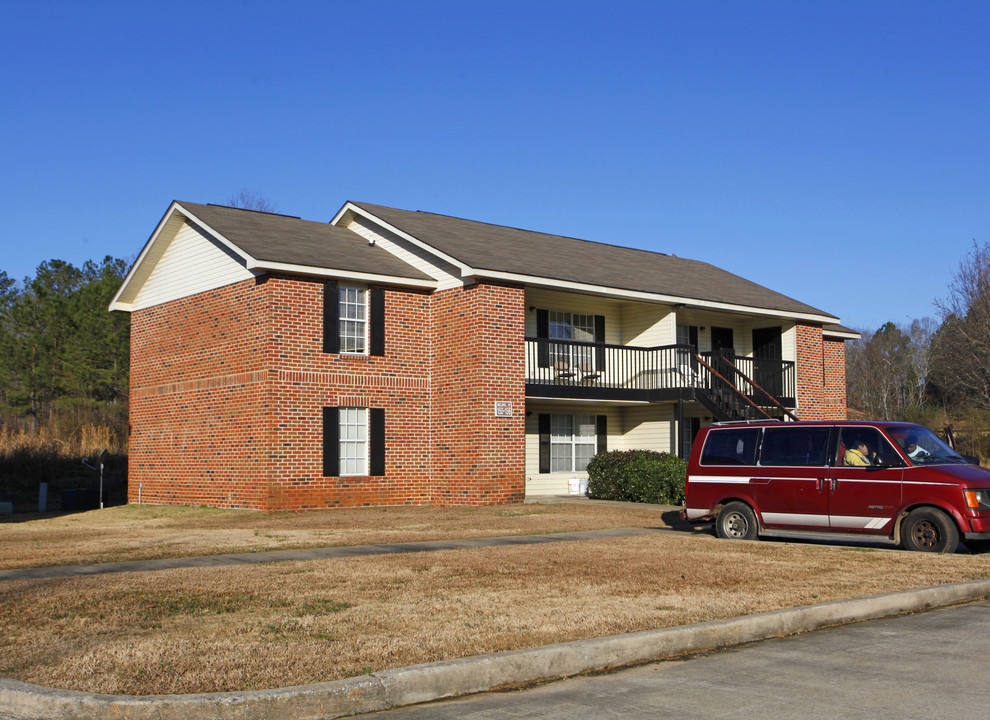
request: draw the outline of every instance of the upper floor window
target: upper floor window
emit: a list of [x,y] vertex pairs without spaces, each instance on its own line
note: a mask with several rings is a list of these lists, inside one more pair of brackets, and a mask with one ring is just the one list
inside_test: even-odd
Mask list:
[[573,340],[587,342],[595,342],[595,321],[593,315],[556,311],[550,311],[549,316],[549,335],[550,339]]
[[355,286],[341,285],[334,281],[326,281],[323,290],[323,353],[342,353],[381,356],[385,355],[385,290],[381,288],[364,288]]
[[340,285],[338,306],[339,312],[339,323],[340,353],[365,353],[367,349],[367,289]]
[[538,309],[536,313],[536,324],[537,338],[543,340],[538,347],[538,367],[553,367],[563,373],[600,373],[605,369],[606,355],[604,346],[605,338],[605,316],[544,309]]

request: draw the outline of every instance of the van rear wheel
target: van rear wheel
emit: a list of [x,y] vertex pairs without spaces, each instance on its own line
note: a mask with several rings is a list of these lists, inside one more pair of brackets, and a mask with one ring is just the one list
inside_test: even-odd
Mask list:
[[942,511],[935,508],[920,508],[910,512],[903,522],[901,533],[903,546],[906,550],[926,552],[954,552],[959,542],[959,533],[952,519]]
[[758,525],[755,514],[751,508],[745,503],[736,501],[726,504],[717,515],[715,526],[717,537],[725,539],[756,540],[758,536]]

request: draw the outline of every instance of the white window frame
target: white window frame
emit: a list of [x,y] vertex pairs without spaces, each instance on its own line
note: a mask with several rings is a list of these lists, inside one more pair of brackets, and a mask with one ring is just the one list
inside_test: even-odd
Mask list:
[[338,449],[339,471],[339,476],[364,476],[369,474],[369,418],[368,409],[363,407],[342,407],[338,409],[339,439]]
[[364,287],[348,285],[340,285],[338,291],[338,331],[340,350],[341,354],[367,355],[369,351],[369,319],[368,290]]
[[[552,414],[550,418],[551,423],[550,434],[550,473],[567,473],[586,472],[587,462],[597,453],[597,417],[592,414]],[[578,457],[578,448],[591,449],[586,461]],[[580,434],[581,427],[590,427],[590,434]],[[560,451],[566,451],[563,457]]]
[[[548,315],[549,323],[549,336],[551,340],[562,340],[586,342],[590,343],[595,342],[595,315],[550,310]],[[595,353],[593,348],[586,346],[559,345],[551,342],[551,362],[556,366],[562,368],[579,368],[589,372],[595,368]]]

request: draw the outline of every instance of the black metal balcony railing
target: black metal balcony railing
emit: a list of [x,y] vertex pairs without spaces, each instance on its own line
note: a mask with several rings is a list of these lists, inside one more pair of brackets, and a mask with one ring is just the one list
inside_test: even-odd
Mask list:
[[652,399],[665,392],[690,388],[713,394],[724,394],[728,391],[746,397],[759,406],[792,405],[795,394],[795,367],[793,362],[746,357],[730,354],[699,353],[690,345],[676,345],[653,347],[636,347],[585,342],[526,338],[526,385],[552,391],[553,395],[609,398]]

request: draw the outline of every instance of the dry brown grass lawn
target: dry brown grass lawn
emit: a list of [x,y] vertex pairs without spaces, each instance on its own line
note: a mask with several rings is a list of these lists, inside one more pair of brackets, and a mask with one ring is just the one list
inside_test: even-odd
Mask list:
[[587,505],[565,503],[453,508],[407,507],[344,509],[323,512],[274,514],[193,507],[130,505],[68,515],[0,518],[0,569],[57,565],[89,564],[115,561],[316,547],[324,547],[563,532],[618,527],[651,527],[664,525],[659,506]]
[[[632,538],[231,567],[0,583],[0,676],[46,685],[110,693],[157,694],[266,688],[330,680],[386,668],[542,644],[675,625],[910,588],[990,577],[990,555],[932,555],[863,548],[771,542],[725,542],[706,535],[660,533]],[[251,541],[253,519],[259,532],[286,532],[294,544],[328,523],[330,536],[373,543],[375,517],[407,518],[409,529],[385,521],[379,529],[394,538],[413,539],[403,534],[468,533],[493,523],[512,532],[525,532],[527,514],[548,509],[534,532],[545,532],[548,524],[602,526],[607,515],[615,527],[635,525],[624,509],[595,506],[517,506],[483,510],[364,511],[288,517],[280,529],[277,517],[206,511],[192,525],[233,523]],[[22,524],[0,524],[1,547],[11,535],[27,551]],[[159,532],[182,533],[167,525],[185,514],[162,509]],[[640,525],[659,526],[657,508],[642,508]],[[224,534],[224,546],[238,547]],[[128,522],[139,515],[118,514]]]

